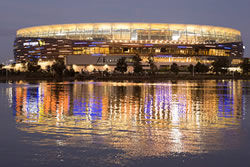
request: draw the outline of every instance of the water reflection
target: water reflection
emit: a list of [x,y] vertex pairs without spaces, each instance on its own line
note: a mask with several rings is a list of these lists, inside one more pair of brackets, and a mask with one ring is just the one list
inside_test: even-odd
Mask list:
[[[64,141],[57,140],[56,144],[60,145],[83,146],[90,146],[90,144],[101,144],[106,147],[120,149],[131,155],[138,156],[167,155],[170,153],[202,153],[217,150],[234,149],[240,145],[240,131],[241,121],[244,114],[242,110],[242,81],[179,81],[175,83],[168,82],[164,83],[127,83],[105,82],[89,82],[71,83],[67,82],[57,83],[51,83],[29,84],[20,82],[13,84],[10,96],[14,111],[14,114],[21,130],[31,133],[39,133],[68,136]],[[44,141],[51,141],[47,137]]]

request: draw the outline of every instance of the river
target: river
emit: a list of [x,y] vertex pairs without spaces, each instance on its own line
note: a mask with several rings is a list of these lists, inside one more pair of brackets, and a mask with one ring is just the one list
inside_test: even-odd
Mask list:
[[106,166],[204,166],[250,166],[250,81],[236,80],[228,80],[180,81],[172,81],[149,83],[119,82],[95,82],[91,81],[85,82],[33,82],[21,81],[6,83],[0,83],[0,126],[0,166]]

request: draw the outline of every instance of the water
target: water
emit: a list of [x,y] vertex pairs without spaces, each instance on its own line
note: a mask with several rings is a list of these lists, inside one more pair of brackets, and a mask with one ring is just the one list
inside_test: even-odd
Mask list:
[[250,81],[235,81],[231,80],[221,81],[211,80],[207,81],[181,81],[158,83],[102,82],[50,82],[30,83],[22,81],[13,83],[0,83],[0,104],[1,108],[0,115],[0,166],[168,166],[234,166],[239,165],[250,166],[250,113]]

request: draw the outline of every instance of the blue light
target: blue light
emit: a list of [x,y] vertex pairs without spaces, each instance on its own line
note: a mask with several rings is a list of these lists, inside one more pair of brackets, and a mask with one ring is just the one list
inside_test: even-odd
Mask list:
[[14,87],[13,90],[12,96],[13,94],[12,99],[12,103],[13,113],[12,111],[13,116],[16,116],[17,111],[16,108],[17,103],[16,105],[17,100],[16,93],[16,87]]
[[104,44],[104,42],[91,42],[91,44]]
[[147,104],[147,108],[146,106],[144,113],[145,111],[145,118],[147,119],[151,119],[149,118],[153,115],[151,114],[152,112],[153,98],[154,97],[147,97],[145,100],[147,101],[145,103]]
[[86,116],[90,117],[91,120],[97,120],[102,118],[102,107],[103,109],[102,103],[102,99],[99,97],[91,97],[93,98],[83,99],[75,99],[73,103],[73,115],[76,116],[86,117]]
[[154,57],[172,57],[172,55],[157,55]]
[[[233,117],[234,113],[234,98],[233,91],[231,90],[229,90],[229,84],[227,83],[220,83],[216,84],[220,87],[220,91],[223,91],[223,93],[219,93],[218,96],[219,100],[218,101],[218,117],[222,117],[227,118]],[[231,87],[230,89],[232,89]],[[224,93],[225,92],[227,93]],[[230,93],[231,92],[233,93]]]
[[153,44],[144,44],[144,46],[153,46]]
[[231,50],[233,48],[228,47],[224,47],[224,49]]
[[89,47],[93,47],[97,45],[89,45]]
[[27,91],[26,102],[27,100],[26,112],[27,110],[27,118],[33,117],[33,116],[35,113],[38,119],[39,113],[39,105],[38,107],[39,101],[39,89],[37,88],[28,88]]
[[79,44],[87,44],[87,42],[75,42],[74,44],[78,45]]
[[102,54],[92,54],[92,56],[102,56]]
[[218,45],[218,47],[224,47],[224,45]]
[[184,46],[177,46],[177,48],[181,49],[186,48],[188,47]]

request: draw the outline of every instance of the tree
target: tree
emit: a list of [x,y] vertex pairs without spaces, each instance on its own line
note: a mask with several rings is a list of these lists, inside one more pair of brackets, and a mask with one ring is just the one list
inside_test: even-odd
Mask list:
[[148,58],[148,63],[150,67],[150,70],[151,74],[155,74],[155,72],[157,69],[157,67],[154,62],[154,55],[152,54],[150,54]]
[[171,70],[170,68],[171,72],[172,72],[176,74],[177,75],[179,71],[178,65],[175,63],[174,62],[171,66]]
[[137,54],[134,56],[133,56],[132,60],[133,58],[133,63],[134,73],[136,73],[137,74],[142,72],[143,70],[141,63],[142,60],[138,54]]
[[195,72],[200,73],[202,72],[202,65],[199,61],[195,66],[194,69],[195,67]]
[[15,68],[16,64],[17,63],[12,63],[11,66],[13,68]]
[[53,64],[51,68],[57,75],[62,76],[63,75],[63,71],[67,68],[66,67],[63,60],[60,60],[54,63]]
[[30,72],[36,72],[41,69],[41,66],[39,65],[35,62],[28,62],[27,66],[27,70]]
[[51,71],[51,67],[52,66],[48,65],[46,67],[46,72],[50,73]]
[[241,68],[243,72],[243,76],[246,72],[247,75],[250,68],[249,58],[244,58],[242,63],[241,64]]
[[195,65],[194,69],[195,67],[195,72],[200,73],[205,73],[209,71],[209,67],[204,64],[203,64],[199,62]]
[[213,70],[216,74],[223,73],[221,74],[225,74],[227,73],[227,69],[229,66],[231,62],[230,62],[229,58],[225,57],[220,57],[216,59],[212,64],[213,68]]
[[26,71],[27,70],[27,66],[25,61],[21,61],[21,65],[22,71]]
[[203,73],[207,73],[209,70],[209,66],[208,66],[204,64],[202,64],[201,69],[202,74]]
[[107,67],[103,73],[104,76],[109,76],[109,71]]
[[188,70],[192,75],[194,71],[194,67],[191,63],[188,67]]
[[116,65],[115,71],[121,72],[123,75],[127,70],[127,66],[126,59],[127,58],[123,57],[119,59],[118,60],[118,61]]

